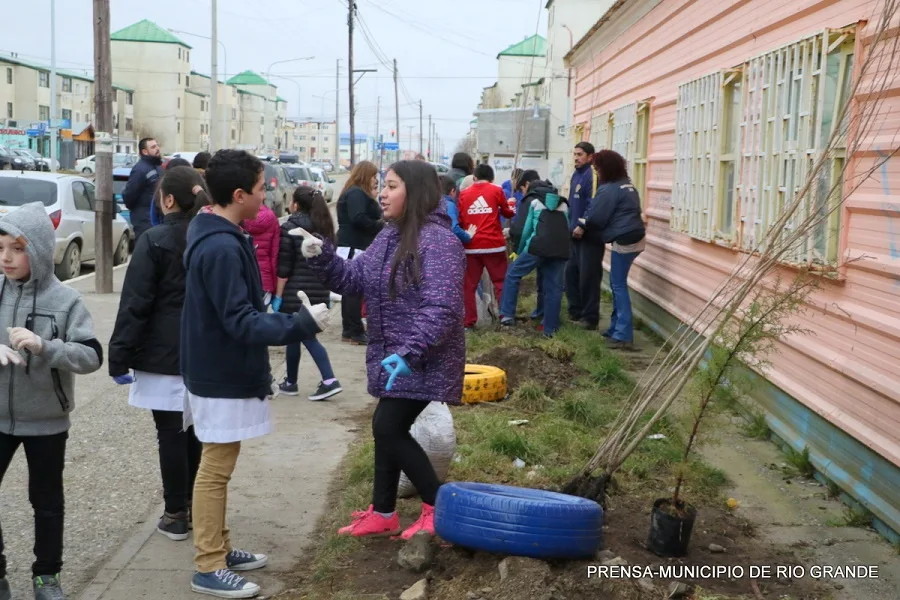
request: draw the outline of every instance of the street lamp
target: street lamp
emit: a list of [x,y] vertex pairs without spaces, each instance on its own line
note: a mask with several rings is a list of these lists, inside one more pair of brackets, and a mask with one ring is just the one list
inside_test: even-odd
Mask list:
[[[227,93],[223,96],[223,117],[222,122],[223,130],[222,147],[227,147],[229,141],[228,130],[228,116]],[[225,45],[221,40],[216,40],[223,50],[223,81],[227,82],[227,53]],[[211,37],[175,29],[168,28],[169,32],[192,36],[202,39],[211,40]],[[219,84],[217,81],[213,81],[211,76],[211,86]],[[225,91],[227,92],[227,84]]]
[[[324,121],[325,116],[324,107],[325,100],[329,94],[336,92],[338,90],[329,90],[320,95],[312,95],[312,97],[322,99],[321,118]],[[337,119],[337,114],[335,118]]]

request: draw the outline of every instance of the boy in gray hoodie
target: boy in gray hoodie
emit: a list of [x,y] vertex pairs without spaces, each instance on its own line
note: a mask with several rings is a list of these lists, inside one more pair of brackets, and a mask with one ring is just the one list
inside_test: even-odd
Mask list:
[[[55,232],[42,203],[30,203],[0,218],[0,264],[4,275],[0,281],[0,483],[20,444],[24,447],[29,473],[29,497],[35,513],[35,560],[32,567],[35,600],[66,600],[58,578],[62,564],[64,509],[63,473],[66,443],[74,400],[74,375],[95,372],[102,366],[102,347],[94,336],[92,319],[79,292],[59,282],[54,273]],[[0,533],[0,600],[11,599],[2,537]]]

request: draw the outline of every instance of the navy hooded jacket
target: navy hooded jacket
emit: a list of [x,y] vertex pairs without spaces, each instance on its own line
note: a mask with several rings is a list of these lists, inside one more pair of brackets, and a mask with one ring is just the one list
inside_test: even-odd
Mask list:
[[569,227],[570,231],[574,231],[579,225],[579,219],[584,218],[588,213],[591,200],[595,192],[594,181],[595,173],[590,163],[576,169],[571,178],[569,193]]
[[251,239],[231,222],[217,215],[201,213],[192,220],[187,236],[187,248],[184,257],[187,273],[185,299],[181,324],[181,370],[187,389],[195,395],[212,398],[263,398],[272,393],[268,346],[296,343],[320,333],[318,326],[305,308],[294,314],[267,313],[263,301],[261,278]]
[[624,244],[633,244],[644,238],[646,233],[643,221],[639,194],[629,179],[626,178],[618,181],[601,184],[598,188],[596,196],[592,200],[589,214],[587,215],[585,233],[586,239],[600,243],[618,242]]
[[156,159],[148,156],[143,156],[131,170],[127,184],[123,192],[123,200],[130,213],[131,221],[136,237],[140,237],[141,234],[152,226],[151,217],[151,209],[154,204],[154,196],[156,192],[159,179],[164,171]]

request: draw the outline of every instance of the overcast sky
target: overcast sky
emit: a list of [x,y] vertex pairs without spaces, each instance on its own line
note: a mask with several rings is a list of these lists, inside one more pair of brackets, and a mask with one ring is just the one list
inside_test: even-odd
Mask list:
[[[418,136],[418,106],[409,103],[423,101],[426,124],[429,112],[436,119],[437,129],[451,152],[453,143],[465,134],[483,88],[497,80],[496,53],[536,32],[546,36],[545,0],[358,0],[359,14],[387,61],[397,58],[403,84],[400,94],[401,131],[405,142],[413,125]],[[291,81],[272,77],[281,95],[289,101],[289,116],[298,115],[297,98],[301,96],[300,115],[315,118],[334,118],[335,60],[342,59],[341,109],[344,132],[347,126],[347,0],[223,0],[218,0],[218,33],[226,47],[229,76],[250,68],[262,74],[272,62],[313,55],[315,60],[276,65],[271,73],[291,77]],[[0,51],[50,63],[50,0],[3,0],[3,17],[0,26]],[[209,36],[211,23],[210,0],[111,0],[112,32],[146,18],[164,27]],[[366,74],[356,88],[358,99],[357,131],[374,134],[377,97],[382,96],[382,133],[388,134],[394,120],[392,72],[379,62],[358,26],[355,38],[355,68],[377,68],[380,72]],[[60,68],[93,70],[92,0],[57,0],[57,63]],[[206,73],[210,71],[209,41],[180,33],[179,37],[194,48],[190,56],[195,70]],[[316,97],[328,93],[324,101]]]

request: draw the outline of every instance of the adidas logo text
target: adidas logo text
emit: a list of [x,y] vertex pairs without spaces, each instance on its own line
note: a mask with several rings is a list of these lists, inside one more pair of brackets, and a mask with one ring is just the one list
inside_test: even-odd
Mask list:
[[492,214],[493,210],[482,196],[479,197],[470,207],[467,212],[471,215],[484,214]]

